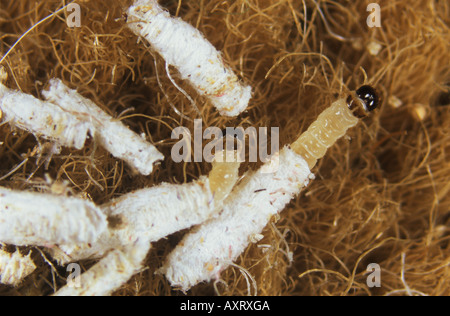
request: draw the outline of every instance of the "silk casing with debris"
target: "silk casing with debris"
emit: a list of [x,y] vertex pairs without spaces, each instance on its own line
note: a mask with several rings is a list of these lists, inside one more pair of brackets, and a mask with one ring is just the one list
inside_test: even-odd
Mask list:
[[[59,249],[59,255],[64,248],[67,252],[58,258],[58,251],[53,253],[58,261],[63,262],[74,258],[78,260],[90,257],[95,257],[107,253],[92,269],[82,275],[81,288],[74,289],[67,286],[58,291],[57,295],[107,295],[127,281],[129,277],[138,272],[146,252],[150,247],[151,242],[157,240],[174,232],[202,222],[212,217],[221,205],[223,200],[229,193],[238,179],[239,163],[235,160],[216,159],[208,178],[204,177],[190,184],[176,185],[165,184],[157,187],[141,190],[124,196],[105,206],[105,211],[109,216],[110,225],[108,233],[101,236],[94,246],[69,248],[64,246]],[[233,151],[232,156],[236,156]]]
[[50,80],[50,87],[48,91],[43,91],[42,94],[47,100],[53,102],[72,115],[89,123],[89,129],[92,135],[99,144],[107,150],[115,157],[123,160],[144,175],[148,175],[152,173],[154,163],[165,158],[154,146],[132,131],[120,121],[116,121],[109,115],[102,110],[92,101],[82,96],[75,90],[69,88],[57,79]]
[[228,160],[216,159],[212,164],[212,170],[207,177],[202,177],[198,180],[190,183],[177,185],[165,183],[154,187],[142,189],[121,196],[102,206],[103,212],[108,216],[109,227],[94,244],[74,245],[63,245],[48,250],[60,264],[90,258],[99,258],[111,249],[124,246],[137,239],[146,240],[150,243],[175,232],[199,224],[216,215],[216,211],[223,205],[223,200],[228,196],[237,180],[240,163],[234,159],[235,152],[227,153]]
[[[307,185],[312,175],[305,160],[288,148],[284,148],[276,158],[278,163],[270,162],[254,173],[247,175],[245,180],[235,188],[225,201],[223,209],[218,216],[204,223],[186,236],[168,257],[167,261],[161,270],[173,286],[185,291],[199,282],[206,281],[219,277],[220,272],[232,264],[254,238],[260,234],[272,216],[283,210],[287,203]],[[272,168],[279,163],[278,168]]]
[[33,134],[37,137],[42,137],[52,141],[59,145],[79,149],[83,147],[90,127],[88,122],[81,120],[60,108],[54,104],[42,101],[31,95],[18,91],[10,89],[0,83],[0,107],[4,120],[13,126],[23,129]]
[[224,64],[221,54],[215,48],[196,28],[178,18],[173,17],[158,5],[157,0],[138,0],[127,10],[128,20],[128,27],[137,35],[146,39],[152,46],[165,60],[167,64],[172,65],[178,69],[182,79],[189,81],[199,94],[208,97],[222,115],[231,116],[236,116],[246,109],[251,96],[251,87],[243,85],[231,69]]
[[[378,99],[372,87],[369,91],[365,85],[346,99],[339,99],[321,113],[314,123],[294,142],[291,149],[287,149],[280,155],[279,170],[270,177],[264,173],[265,166],[234,190],[226,201],[224,209],[220,217],[202,225],[196,232],[187,235],[184,239],[168,257],[167,261],[161,270],[166,276],[173,286],[178,287],[185,291],[197,283],[219,277],[219,273],[230,265],[245,248],[249,239],[259,233],[256,228],[261,231],[268,219],[263,223],[263,218],[269,210],[273,210],[269,215],[282,210],[287,202],[295,195],[299,193],[302,186],[307,184],[308,179],[313,177],[309,171],[334,143],[345,134],[348,129],[356,125],[359,120],[360,111],[364,109],[366,115],[378,105]],[[297,164],[304,167],[300,171],[294,172]],[[297,179],[291,175],[300,174]],[[282,191],[282,195],[276,193]]]
[[17,286],[22,280],[33,272],[36,268],[36,267],[33,261],[30,257],[31,253],[26,256],[22,255],[18,250],[14,253],[9,253],[0,249],[0,283],[8,285]]
[[105,257],[86,272],[80,275],[79,287],[66,285],[54,294],[54,296],[104,296],[111,295],[117,289],[128,281],[134,274],[139,273],[143,267],[143,263],[147,254],[151,247],[150,243],[140,240],[136,240],[126,247],[122,247],[115,249],[108,253]]
[[20,246],[33,245],[40,246],[58,244],[92,243],[107,229],[107,220],[101,209],[91,202],[84,199],[51,194],[20,191],[0,188],[0,242]]
[[73,244],[65,245],[49,250],[53,257],[61,264],[91,258],[100,258],[111,249],[123,247],[138,239],[146,240],[150,243],[175,232],[203,222],[212,215],[214,207],[214,198],[209,187],[209,180],[205,176],[197,181],[188,184],[176,185],[165,183],[154,187],[143,189],[123,195],[102,207],[104,213],[107,217],[109,222],[109,229],[104,232],[95,243],[77,245]]

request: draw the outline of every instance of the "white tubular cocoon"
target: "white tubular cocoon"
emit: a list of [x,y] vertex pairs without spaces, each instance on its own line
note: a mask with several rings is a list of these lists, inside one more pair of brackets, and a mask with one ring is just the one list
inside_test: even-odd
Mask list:
[[210,189],[208,177],[201,177],[201,179],[190,183],[181,185],[163,184],[152,188],[144,189],[128,194],[117,199],[108,206],[108,218],[113,218],[124,224],[122,229],[115,229],[113,234],[125,243],[138,237],[146,239],[152,242],[178,231],[203,222],[211,216],[214,210],[214,198]]
[[89,124],[66,112],[57,106],[51,103],[42,101],[31,95],[18,91],[9,89],[0,83],[0,108],[3,113],[4,119],[12,125],[25,130],[36,135],[53,141],[58,145],[81,149],[84,145],[89,128]]
[[137,241],[121,249],[117,249],[112,251],[85,273],[81,274],[80,279],[80,287],[70,287],[66,285],[54,294],[56,296],[105,296],[110,295],[124,284],[135,274],[140,272],[144,260],[150,248],[150,244],[146,242]]
[[43,91],[42,94],[48,100],[58,105],[72,115],[87,122],[92,135],[99,143],[103,147],[111,153],[115,157],[123,160],[136,169],[143,175],[147,175],[151,174],[155,162],[165,158],[154,146],[132,131],[125,125],[121,122],[115,120],[109,115],[99,108],[95,103],[79,94],[76,90],[72,90],[65,85],[58,79],[51,79],[49,91]]
[[22,280],[33,272],[36,268],[35,264],[30,257],[30,254],[26,256],[21,255],[18,250],[12,254],[9,253],[2,250],[0,250],[0,283],[8,285],[17,286]]
[[95,242],[100,235],[107,229],[107,220],[101,209],[97,207],[90,201],[78,198],[40,193],[16,191],[0,188],[0,242],[17,245],[32,245],[41,246],[64,243],[64,244],[85,243]]
[[208,177],[203,177],[196,181],[188,184],[176,185],[165,183],[155,187],[139,190],[125,195],[104,206],[103,209],[110,222],[110,229],[104,232],[97,242],[91,245],[66,245],[60,246],[61,253],[57,250],[49,249],[54,258],[62,264],[72,261],[77,261],[89,258],[98,258],[111,249],[124,246],[137,239],[146,240],[150,243],[180,230],[185,229],[208,220],[214,212],[214,198],[211,192]]
[[168,257],[167,261],[161,270],[173,286],[180,288],[185,291],[200,282],[218,278],[221,271],[225,270],[245,249],[256,234],[260,234],[272,216],[283,210],[287,203],[307,185],[312,175],[305,160],[287,147],[280,152],[278,170],[272,173],[265,173],[264,167],[252,174],[247,176],[247,180],[234,189],[230,195],[225,201],[225,205],[219,216],[206,222],[193,232],[188,234]]
[[222,115],[236,116],[245,110],[251,97],[251,87],[243,85],[229,67],[225,65],[220,53],[215,48],[196,28],[178,18],[173,17],[159,6],[156,0],[136,0],[128,10],[128,27],[137,35],[145,38],[160,55],[165,59],[167,63],[177,68],[182,78],[189,81],[199,94],[207,96]]

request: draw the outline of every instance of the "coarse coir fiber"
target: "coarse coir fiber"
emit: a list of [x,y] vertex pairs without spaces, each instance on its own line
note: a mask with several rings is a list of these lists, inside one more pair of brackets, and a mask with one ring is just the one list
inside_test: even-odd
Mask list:
[[[234,265],[221,274],[220,282],[197,285],[185,295],[239,295],[255,294],[254,281],[259,295],[450,295],[450,289],[450,157],[450,5],[448,1],[416,0],[377,1],[380,7],[380,27],[368,27],[368,1],[270,0],[203,1],[197,0],[167,0],[159,2],[172,14],[197,27],[222,54],[224,59],[241,79],[253,87],[253,95],[247,111],[236,118],[221,117],[210,103],[179,78],[176,69],[170,69],[171,76],[194,100],[201,112],[204,127],[280,127],[280,146],[290,144],[333,101],[363,84],[373,85],[383,97],[381,107],[336,143],[313,170],[317,178],[265,228],[263,240],[250,246]],[[169,158],[175,140],[171,139],[172,129],[183,125],[193,131],[193,123],[177,114],[181,111],[192,120],[199,117],[189,100],[174,86],[166,72],[164,60],[145,43],[140,41],[126,28],[124,13],[130,1],[78,1],[81,7],[81,27],[69,28],[66,23],[67,12],[50,15],[70,2],[58,0],[0,0],[0,55],[5,57],[1,63],[8,73],[7,86],[39,97],[51,78],[59,78],[139,133],[143,133],[167,157],[149,177],[140,176],[89,140],[82,151],[64,149],[60,154],[50,156],[44,141],[4,123],[0,128],[0,185],[8,188],[79,195],[100,204],[130,191],[164,182],[177,183],[192,181],[210,170],[209,163],[175,163]],[[131,279],[114,295],[184,295],[170,286],[163,276],[154,273],[186,231],[181,231],[156,243],[147,258],[146,269]],[[0,286],[0,295],[49,295],[65,284],[68,272],[49,257],[44,248],[20,248],[23,253],[31,252],[39,268],[16,288]],[[381,269],[381,287],[368,287],[369,263],[377,263]],[[242,163],[241,172],[259,167],[259,163]],[[80,262],[84,270],[94,262]],[[4,245],[11,252],[15,245]]]

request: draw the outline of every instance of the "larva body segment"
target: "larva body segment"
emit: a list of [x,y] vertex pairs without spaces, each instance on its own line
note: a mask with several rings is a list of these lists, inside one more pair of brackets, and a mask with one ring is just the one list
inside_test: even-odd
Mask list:
[[245,181],[235,188],[227,199],[219,216],[208,221],[187,235],[176,249],[168,256],[167,261],[161,270],[173,286],[186,291],[192,286],[202,281],[207,281],[218,277],[219,273],[228,267],[238,257],[251,241],[252,236],[259,235],[272,216],[284,209],[285,205],[307,185],[312,175],[304,159],[286,147],[279,155],[279,169],[273,173],[265,173],[263,167],[253,174],[248,175]]
[[42,94],[47,100],[53,102],[72,115],[84,121],[88,124],[90,132],[97,142],[115,157],[123,160],[144,175],[148,175],[152,173],[154,163],[165,158],[154,146],[132,131],[121,122],[115,120],[96,105],[95,103],[79,94],[76,90],[72,90],[65,85],[59,80],[53,78],[50,82],[50,87],[48,91],[43,91]]
[[95,242],[107,227],[106,215],[89,200],[50,194],[16,191],[0,187],[0,242],[21,246],[33,245],[40,246],[63,243],[67,244],[86,243]]
[[212,163],[212,169],[208,176],[211,191],[214,197],[215,205],[216,208],[220,208],[225,198],[229,195],[237,181],[238,181],[239,173],[238,174],[240,164],[237,155],[236,151],[225,151],[218,154]]
[[318,159],[322,158],[325,154],[328,148],[332,146],[337,140],[345,134],[348,129],[355,126],[359,120],[352,113],[347,104],[345,99],[339,99],[328,108],[321,113],[316,120],[310,126],[292,145],[292,149],[306,160],[310,168],[314,167]]
[[101,260],[85,273],[81,274],[79,282],[79,287],[66,285],[54,294],[54,296],[105,296],[110,295],[118,288],[129,280],[132,276],[140,271],[146,256],[151,246],[146,241],[137,240],[123,248],[116,249],[110,252]]
[[251,97],[251,87],[243,85],[230,68],[224,64],[221,54],[215,48],[196,28],[178,18],[173,17],[159,6],[156,0],[137,0],[128,10],[128,27],[137,35],[146,39],[152,46],[165,60],[169,64],[177,68],[182,78],[189,81],[199,94],[208,97],[222,115],[235,116],[245,110]]
[[21,255],[19,251],[11,254],[0,249],[0,283],[8,285],[17,286],[22,280],[33,272],[36,268],[35,264],[30,257],[31,253],[26,256]]
[[58,146],[64,146],[79,149],[83,148],[89,129],[88,123],[73,116],[52,103],[42,101],[31,95],[18,91],[9,89],[0,83],[0,108],[3,114],[4,121],[8,122],[12,125],[25,130],[37,136],[45,138],[55,142]]

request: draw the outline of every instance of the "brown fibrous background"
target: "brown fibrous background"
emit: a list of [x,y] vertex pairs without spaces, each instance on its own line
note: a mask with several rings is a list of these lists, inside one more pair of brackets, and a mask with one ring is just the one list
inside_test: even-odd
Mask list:
[[[275,218],[265,227],[263,240],[249,246],[236,263],[220,275],[220,282],[200,284],[184,294],[172,288],[163,276],[154,273],[187,231],[178,232],[156,243],[147,258],[144,269],[114,295],[239,295],[256,294],[244,275],[248,272],[256,283],[258,295],[450,295],[450,255],[450,6],[448,1],[379,1],[381,27],[369,27],[367,23],[369,1],[351,1],[267,0],[207,1],[168,0],[159,2],[172,14],[197,27],[222,54],[225,61],[243,81],[253,87],[253,95],[247,111],[236,118],[221,117],[210,103],[198,94],[171,69],[171,76],[195,101],[201,111],[204,127],[280,127],[280,142],[282,146],[292,143],[331,102],[364,84],[370,84],[377,89],[382,99],[381,107],[336,143],[313,170],[317,178]],[[8,188],[77,195],[101,204],[130,191],[164,182],[181,183],[192,181],[210,170],[209,163],[174,163],[170,158],[172,144],[171,131],[178,126],[193,128],[192,122],[179,116],[174,107],[192,119],[198,115],[187,98],[172,84],[165,70],[164,61],[146,42],[138,40],[126,27],[124,13],[130,1],[78,1],[82,11],[81,27],[69,28],[65,21],[70,13],[64,11],[32,27],[69,2],[63,1],[0,0],[0,55],[4,55],[22,35],[32,28],[9,53],[2,63],[9,75],[7,86],[39,97],[51,78],[59,78],[139,133],[143,133],[167,157],[149,177],[139,175],[89,140],[82,151],[64,149],[60,154],[49,157],[44,140],[5,124],[0,127],[0,185]],[[68,273],[48,256],[43,248],[21,247],[23,254],[31,251],[38,268],[16,288],[0,286],[0,295],[50,295],[64,284]],[[371,262],[381,267],[381,287],[371,287],[366,283],[371,271],[366,269]],[[258,163],[242,163],[241,174],[259,167]],[[94,262],[80,262],[84,271]],[[5,245],[6,250],[15,251],[14,245]]]

